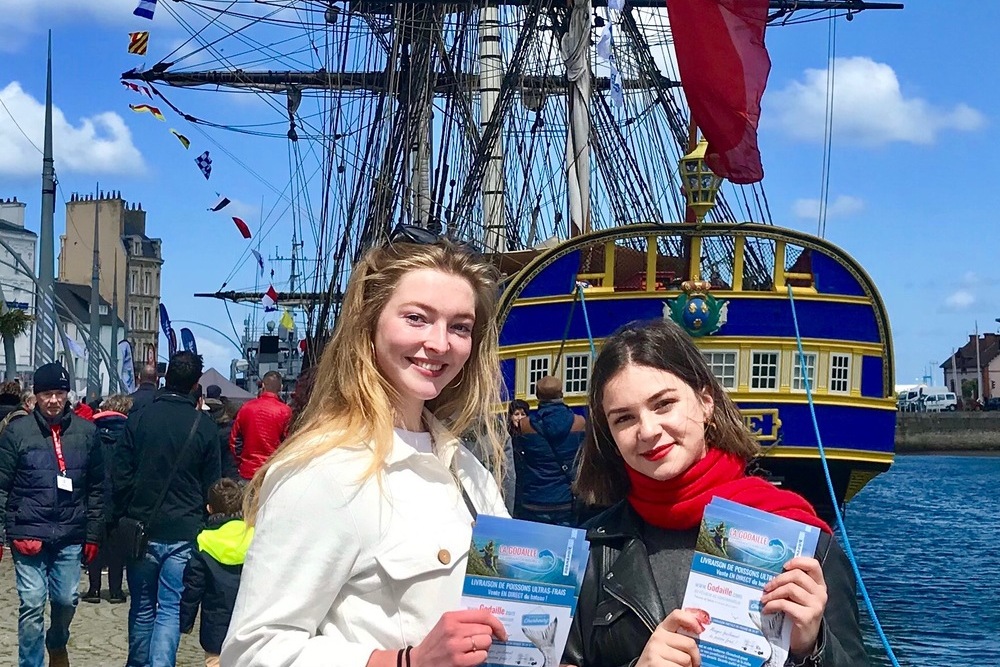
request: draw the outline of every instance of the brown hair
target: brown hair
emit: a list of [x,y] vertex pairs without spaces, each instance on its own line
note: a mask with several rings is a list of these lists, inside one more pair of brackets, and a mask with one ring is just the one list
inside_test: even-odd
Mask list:
[[541,378],[536,382],[535,389],[535,396],[541,401],[550,401],[559,399],[563,397],[562,384],[558,377],[547,375]]
[[213,513],[232,515],[239,514],[243,504],[243,490],[237,482],[229,478],[220,478],[209,487],[208,494],[208,503]]
[[673,373],[697,393],[708,391],[715,404],[705,433],[708,446],[734,453],[748,461],[759,453],[759,446],[746,426],[737,407],[712,373],[699,349],[685,332],[668,319],[626,324],[607,339],[593,366],[588,403],[589,413],[586,433],[574,488],[578,496],[590,505],[607,506],[622,500],[628,492],[630,485],[624,462],[613,438],[603,407],[604,390],[609,381],[628,365],[644,366]]
[[373,349],[378,319],[402,278],[413,270],[435,270],[465,279],[473,289],[476,301],[471,353],[455,384],[445,387],[438,396],[424,404],[455,435],[481,443],[496,465],[496,476],[502,479],[503,439],[500,434],[502,424],[494,416],[500,396],[500,380],[496,316],[498,293],[495,268],[486,261],[445,240],[435,244],[395,243],[369,250],[354,267],[345,291],[336,329],[320,360],[305,409],[296,421],[292,434],[256,473],[248,489],[244,513],[249,524],[254,521],[259,504],[267,499],[258,497],[265,476],[274,464],[303,464],[335,448],[369,443],[374,455],[363,478],[379,474],[392,447],[397,392],[378,367]]

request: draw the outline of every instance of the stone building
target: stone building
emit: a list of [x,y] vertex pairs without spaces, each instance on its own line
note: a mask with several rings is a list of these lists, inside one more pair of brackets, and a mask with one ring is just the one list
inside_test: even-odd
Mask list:
[[983,401],[1000,394],[1000,335],[993,333],[986,333],[980,336],[969,334],[969,340],[944,362],[940,366],[944,374],[945,386],[958,395],[967,398],[979,398],[980,384]]
[[66,206],[66,233],[60,237],[58,280],[66,283],[89,286],[91,282],[93,259],[93,244],[95,215],[99,226],[100,260],[99,279],[101,299],[111,304],[115,295],[115,280],[117,276],[117,299],[109,316],[117,315],[125,324],[126,331],[119,334],[131,342],[136,365],[156,361],[159,325],[160,281],[162,263],[161,240],[146,236],[146,212],[140,205],[124,201],[117,190],[96,196],[73,194]]
[[[37,241],[37,235],[24,227],[25,211],[25,204],[15,198],[0,200],[0,237],[34,272]],[[35,296],[36,291],[32,277],[21,268],[7,248],[0,244],[0,285],[7,308],[18,308],[34,314]],[[23,380],[29,382],[34,368],[33,359],[33,341],[34,329],[33,324],[28,333],[15,340],[15,350],[17,361],[17,372]],[[2,349],[0,349],[0,379],[5,375],[6,365]]]

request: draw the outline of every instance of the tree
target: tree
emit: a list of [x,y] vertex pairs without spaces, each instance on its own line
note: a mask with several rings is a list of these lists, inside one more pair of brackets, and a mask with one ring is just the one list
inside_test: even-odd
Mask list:
[[2,336],[6,369],[5,380],[12,380],[16,377],[17,367],[16,356],[14,344],[17,338],[28,332],[35,317],[18,308],[8,309],[4,303],[0,307],[0,338]]

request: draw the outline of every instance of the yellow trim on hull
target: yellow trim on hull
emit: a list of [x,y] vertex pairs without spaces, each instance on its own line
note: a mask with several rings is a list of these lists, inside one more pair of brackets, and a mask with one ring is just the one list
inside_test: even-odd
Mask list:
[[[720,349],[729,349],[742,345],[761,348],[797,349],[796,339],[789,337],[763,336],[759,337],[726,337],[721,335],[716,337],[696,339],[699,348],[709,350]],[[839,351],[847,350],[869,356],[883,356],[886,347],[879,343],[870,343],[839,339],[827,339],[803,338],[802,343],[806,351],[827,350]],[[523,355],[532,355],[558,352],[562,341],[556,340],[507,346],[500,347],[500,356],[501,360]],[[563,352],[571,352],[575,350],[590,351],[589,341],[582,339],[567,339]],[[596,338],[593,343],[599,349],[603,342],[604,338]]]
[[[842,448],[824,448],[827,460],[838,460],[891,465],[894,460],[894,454]],[[765,458],[777,458],[820,459],[819,451],[815,449],[807,449],[803,447],[776,446],[768,449]]]
[[[665,299],[675,298],[684,292],[678,290],[668,290],[650,292],[640,291],[624,291],[610,292],[605,289],[591,288],[584,290],[587,301],[646,299],[660,295]],[[797,294],[795,298],[796,302],[830,302],[860,305],[872,305],[872,300],[868,297],[822,294]],[[712,289],[712,295],[719,299],[736,300],[743,298],[766,299],[788,301],[787,293],[721,290]],[[511,306],[511,310],[527,306],[563,303],[570,304],[573,299],[573,293],[562,295],[519,299]]]

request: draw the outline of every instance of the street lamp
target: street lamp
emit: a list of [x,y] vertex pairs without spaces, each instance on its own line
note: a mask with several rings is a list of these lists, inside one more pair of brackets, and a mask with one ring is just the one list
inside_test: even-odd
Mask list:
[[692,151],[679,159],[679,172],[687,204],[695,212],[696,222],[700,226],[704,218],[716,203],[716,197],[723,179],[712,172],[704,160],[707,149],[707,140],[701,139]]

